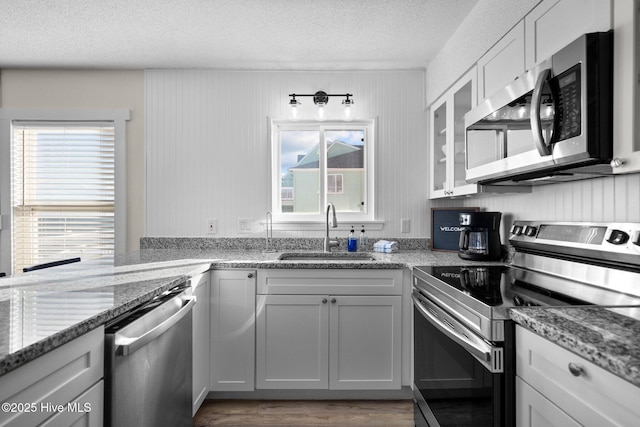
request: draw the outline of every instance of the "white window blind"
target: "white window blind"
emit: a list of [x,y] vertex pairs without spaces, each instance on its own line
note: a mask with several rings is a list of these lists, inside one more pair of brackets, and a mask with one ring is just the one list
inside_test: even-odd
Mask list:
[[14,273],[21,272],[23,267],[74,257],[85,259],[104,257],[105,263],[112,263],[114,249],[115,161],[114,126],[112,122],[31,122],[13,121],[12,174],[12,195],[13,217],[12,237]]

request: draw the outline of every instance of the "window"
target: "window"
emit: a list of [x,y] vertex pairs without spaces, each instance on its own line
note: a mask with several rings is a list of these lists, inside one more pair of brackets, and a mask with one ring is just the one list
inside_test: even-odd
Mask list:
[[21,272],[23,267],[72,257],[91,258],[101,258],[107,263],[113,263],[114,247],[115,180],[115,128],[113,122],[41,122],[13,121],[12,166],[12,253],[14,273]]
[[332,202],[344,220],[374,221],[373,202],[373,170],[374,120],[351,122],[322,122],[272,121],[272,210],[278,221],[324,221],[325,206]]

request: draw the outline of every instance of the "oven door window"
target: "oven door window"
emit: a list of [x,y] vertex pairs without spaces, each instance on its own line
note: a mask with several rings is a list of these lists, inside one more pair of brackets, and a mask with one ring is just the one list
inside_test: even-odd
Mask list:
[[414,338],[415,350],[414,382],[435,417],[438,424],[433,424],[434,420],[427,420],[431,426],[472,426],[476,427],[505,425],[504,407],[509,403],[504,401],[505,374],[492,374],[463,348],[434,327],[414,308]]

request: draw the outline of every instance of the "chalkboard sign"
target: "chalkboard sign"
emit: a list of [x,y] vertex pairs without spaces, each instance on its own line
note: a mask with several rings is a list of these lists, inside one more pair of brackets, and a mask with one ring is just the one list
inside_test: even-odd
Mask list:
[[476,207],[467,207],[463,208],[431,208],[431,250],[436,251],[452,251],[457,252],[459,249],[459,241],[461,228],[459,222],[459,213],[465,213],[476,212],[480,209]]

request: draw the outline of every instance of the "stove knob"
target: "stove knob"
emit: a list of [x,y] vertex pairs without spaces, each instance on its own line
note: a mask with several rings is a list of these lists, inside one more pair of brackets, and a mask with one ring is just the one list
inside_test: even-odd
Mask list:
[[517,236],[522,234],[522,226],[518,225],[513,225],[511,228],[511,234],[515,235]]
[[616,245],[620,245],[624,244],[629,240],[629,236],[626,232],[619,230],[612,230],[611,234],[607,240],[610,243]]
[[524,234],[530,237],[531,237],[535,236],[537,232],[537,228],[533,226],[525,226],[524,229]]

